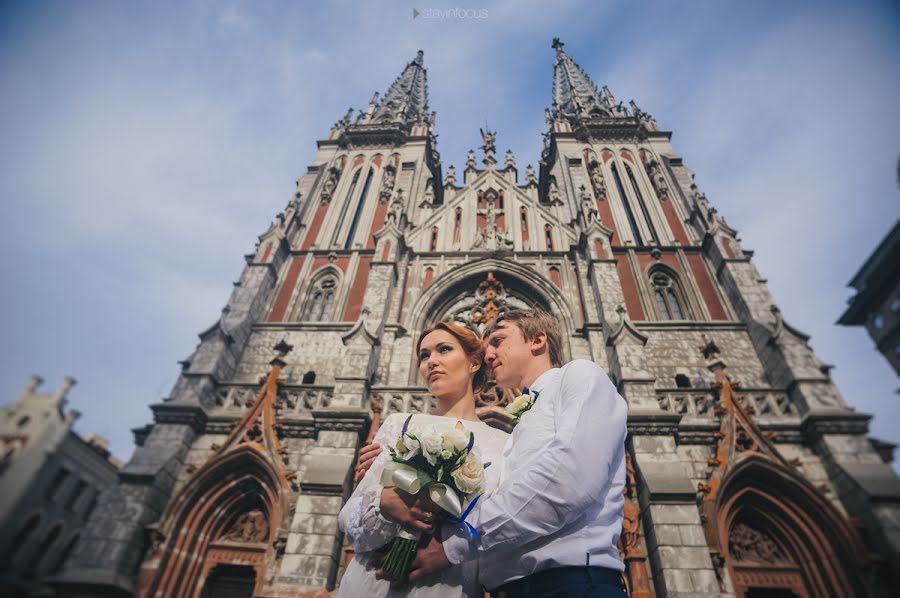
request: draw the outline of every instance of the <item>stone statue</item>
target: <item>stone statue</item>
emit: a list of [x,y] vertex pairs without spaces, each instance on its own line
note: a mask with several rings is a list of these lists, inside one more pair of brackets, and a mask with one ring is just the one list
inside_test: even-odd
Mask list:
[[381,201],[386,201],[390,196],[394,186],[396,177],[395,168],[391,165],[389,165],[385,168],[382,180],[381,189],[379,195]]
[[598,220],[597,214],[597,210],[594,199],[591,196],[584,185],[580,186],[582,211],[584,215],[585,225],[587,225],[596,220]]
[[592,185],[593,188],[598,198],[606,198],[606,190],[605,183],[600,164],[596,160],[592,160],[589,165],[589,173]]
[[483,144],[482,148],[486,154],[496,152],[495,144],[496,136],[496,132],[489,131],[490,129],[485,130],[479,129],[483,139]]
[[385,218],[385,223],[393,222],[399,226],[400,220],[403,210],[403,198],[402,194],[403,192],[402,188],[398,188],[390,205],[389,210]]
[[494,198],[489,198],[487,208],[482,210],[478,210],[477,214],[485,217],[485,225],[476,236],[472,247],[476,248],[495,249],[508,248],[512,247],[513,242],[507,231],[499,231],[497,225],[497,217],[500,212],[494,208]]
[[333,192],[337,185],[337,182],[340,176],[340,169],[336,166],[332,166],[329,170],[321,192],[321,199],[324,201],[330,201]]

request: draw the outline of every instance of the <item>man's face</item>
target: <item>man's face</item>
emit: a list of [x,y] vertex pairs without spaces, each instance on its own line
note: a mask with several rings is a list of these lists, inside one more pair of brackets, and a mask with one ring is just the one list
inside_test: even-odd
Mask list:
[[525,340],[523,333],[516,324],[508,321],[501,321],[486,340],[486,349],[485,362],[492,368],[494,379],[500,388],[522,388],[522,378],[534,358],[531,349],[532,343]]

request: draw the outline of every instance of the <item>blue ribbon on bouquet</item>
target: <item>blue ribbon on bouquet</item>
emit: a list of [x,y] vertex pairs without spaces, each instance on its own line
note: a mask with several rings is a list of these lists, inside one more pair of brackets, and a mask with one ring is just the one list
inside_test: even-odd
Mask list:
[[448,514],[445,515],[450,522],[459,525],[463,525],[468,528],[472,538],[476,538],[480,537],[480,533],[469,523],[466,520],[466,518],[472,510],[482,495],[480,495],[474,498],[459,518],[456,518]]

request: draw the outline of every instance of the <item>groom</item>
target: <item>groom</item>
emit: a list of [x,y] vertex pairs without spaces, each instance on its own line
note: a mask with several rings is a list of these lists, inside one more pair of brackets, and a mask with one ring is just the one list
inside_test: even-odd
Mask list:
[[486,363],[492,368],[495,382],[500,388],[528,388],[535,401],[527,412],[522,413],[504,451],[500,484],[494,492],[481,498],[468,520],[478,536],[459,526],[444,526],[442,542],[435,535],[418,552],[410,568],[409,581],[415,583],[454,564],[476,559],[490,559],[490,567],[481,567],[478,579],[498,597],[555,596],[625,597],[620,575],[624,569],[616,547],[623,520],[627,405],[601,368],[590,360],[576,360],[561,366],[561,335],[558,322],[547,313],[534,309],[505,312],[485,329]]

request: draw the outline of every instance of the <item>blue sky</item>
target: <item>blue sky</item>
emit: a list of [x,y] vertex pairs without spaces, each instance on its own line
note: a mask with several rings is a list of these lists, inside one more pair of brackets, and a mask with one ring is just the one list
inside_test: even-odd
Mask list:
[[[810,334],[818,357],[837,366],[832,375],[847,401],[859,411],[876,414],[871,434],[900,443],[898,380],[863,330],[834,325],[852,291],[844,285],[900,215],[896,175],[900,135],[896,104],[900,91],[900,10],[895,2],[656,1],[652,2],[345,3],[257,2],[43,2],[18,0],[0,3],[0,249],[7,256],[0,267],[4,288],[0,298],[0,403],[13,401],[32,373],[41,374],[54,389],[68,373],[78,379],[70,404],[84,413],[77,429],[106,435],[120,459],[132,453],[131,429],[151,421],[148,406],[167,395],[199,332],[216,320],[256,238],[287,201],[326,130],[351,107],[364,108],[375,89],[382,93],[419,48],[424,50],[444,167],[464,164],[466,151],[481,144],[478,129],[486,123],[498,131],[498,151],[513,150],[521,169],[539,158],[544,109],[550,101],[554,35],[600,86],[607,83],[619,99],[634,99],[673,134],[673,144],[720,213],[737,229],[789,322]],[[487,11],[469,19],[412,19],[412,11],[459,7]]]

